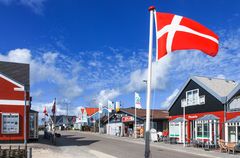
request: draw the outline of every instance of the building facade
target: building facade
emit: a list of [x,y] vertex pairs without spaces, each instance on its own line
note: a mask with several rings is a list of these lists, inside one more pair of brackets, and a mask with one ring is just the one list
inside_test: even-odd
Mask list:
[[[239,87],[237,83],[233,81],[223,79],[213,78],[198,76],[192,76],[184,85],[175,98],[172,102],[169,108],[169,136],[177,139],[178,142],[181,143],[192,140],[197,140],[205,142],[208,141],[212,143],[217,144],[218,139],[224,139],[228,141],[229,136],[228,133],[229,129],[225,125],[234,126],[234,132],[231,127],[230,133],[234,133],[235,137],[230,138],[236,140],[236,128],[238,128],[236,125],[228,121],[240,115],[236,107],[240,108],[239,104],[234,106],[233,103],[237,103],[236,98]],[[227,110],[230,108],[231,106],[231,110]]]
[[[120,109],[120,111],[116,112],[115,111],[111,114],[109,119],[109,123],[108,124],[108,120],[105,120],[107,134],[111,135],[126,136],[132,136],[134,135],[135,127],[135,109],[133,108],[122,108],[124,109]],[[168,112],[164,110],[151,110],[151,128],[157,129],[155,130],[159,132],[163,132],[164,130],[168,130]],[[146,110],[144,109],[137,109],[136,112],[136,127],[137,137],[143,137],[144,135],[145,124],[146,116]]]
[[29,64],[22,64],[6,62],[0,62],[0,141],[24,141],[24,107],[26,103],[26,126],[27,140],[29,137],[29,121],[30,101],[30,96],[29,92],[30,88],[29,75]]

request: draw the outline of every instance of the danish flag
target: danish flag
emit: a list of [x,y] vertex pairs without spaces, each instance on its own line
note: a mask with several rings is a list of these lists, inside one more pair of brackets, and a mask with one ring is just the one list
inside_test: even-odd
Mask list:
[[44,115],[48,116],[48,112],[47,111],[46,106],[45,106],[43,111]]
[[56,97],[53,102],[52,111],[52,112],[54,116],[56,112]]
[[156,31],[157,43],[157,59],[159,59],[164,56],[168,53],[178,50],[196,49],[201,51],[209,55],[214,57],[217,54],[218,50],[218,37],[215,33],[204,26],[195,21],[188,18],[172,14],[156,12],[154,10],[155,16]]

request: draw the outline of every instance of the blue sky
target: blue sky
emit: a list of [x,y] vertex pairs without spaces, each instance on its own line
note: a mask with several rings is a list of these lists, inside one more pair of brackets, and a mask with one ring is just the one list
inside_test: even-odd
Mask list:
[[174,0],[170,1],[162,0],[123,0],[119,1],[105,0],[57,0],[0,0],[0,17],[1,21],[0,28],[0,60],[30,63],[31,67],[31,94],[33,98],[33,108],[42,111],[44,106],[51,107],[53,98],[57,96],[59,113],[65,113],[67,102],[70,106],[70,112],[75,113],[80,106],[93,106],[100,102],[104,102],[108,99],[115,101],[121,101],[123,107],[133,106],[135,91],[139,92],[142,98],[143,107],[145,107],[146,85],[142,80],[146,79],[149,24],[149,16],[148,7],[153,4],[158,11],[174,13],[191,18],[203,24],[218,34],[220,38],[220,52],[214,59],[196,51],[183,51],[173,53],[165,57],[158,63],[154,63],[153,91],[152,108],[166,108],[169,103],[190,75],[203,75],[224,78],[239,81],[240,56],[238,52],[240,40],[240,2],[236,0],[214,0],[210,1],[204,0]]

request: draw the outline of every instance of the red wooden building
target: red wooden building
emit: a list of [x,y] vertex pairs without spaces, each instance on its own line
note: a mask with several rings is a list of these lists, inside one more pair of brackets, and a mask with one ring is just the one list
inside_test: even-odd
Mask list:
[[26,103],[26,115],[27,139],[29,138],[29,118],[30,104],[29,89],[30,85],[29,78],[29,64],[23,64],[7,62],[0,62],[0,141],[24,141],[24,106]]

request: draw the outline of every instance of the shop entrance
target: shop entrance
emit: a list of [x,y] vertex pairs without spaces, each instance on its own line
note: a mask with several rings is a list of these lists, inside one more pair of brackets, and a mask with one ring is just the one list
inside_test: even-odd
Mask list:
[[190,139],[193,140],[196,138],[195,135],[195,121],[193,120],[191,121],[190,122]]
[[134,123],[132,122],[127,122],[123,124],[125,125],[124,128],[125,126],[124,132],[124,136],[128,136],[126,137],[131,136],[133,136],[134,130]]

